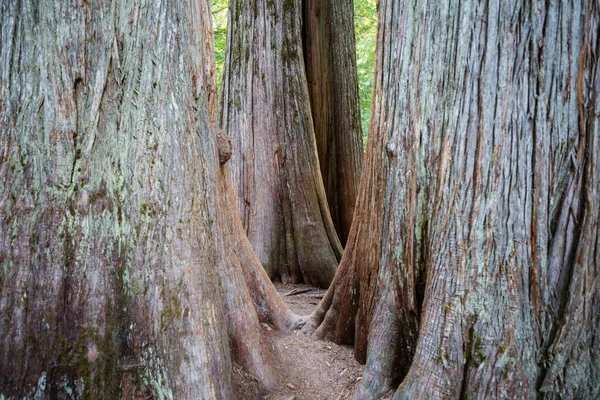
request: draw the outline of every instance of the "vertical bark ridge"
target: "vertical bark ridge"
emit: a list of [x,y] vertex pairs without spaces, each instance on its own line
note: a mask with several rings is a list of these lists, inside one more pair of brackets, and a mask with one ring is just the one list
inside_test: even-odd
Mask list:
[[[576,302],[597,294],[593,289],[574,291],[571,285],[583,278],[572,255],[584,236],[582,196],[584,166],[581,141],[597,135],[594,131],[582,128],[575,87],[591,72],[577,74],[582,45],[591,31],[584,29],[585,16],[596,13],[586,2],[570,5],[549,4],[547,10],[490,1],[479,5],[463,1],[458,9],[444,5],[410,3],[399,6],[401,24],[392,42],[412,53],[400,58],[414,60],[405,67],[401,62],[392,64],[408,75],[405,98],[410,111],[390,118],[387,133],[398,129],[401,142],[409,149],[408,164],[398,168],[408,176],[419,163],[420,146],[425,149],[424,165],[439,159],[440,169],[429,185],[438,196],[428,196],[429,221],[428,254],[428,283],[417,348],[410,371],[395,397],[427,396],[453,398],[463,395],[476,398],[519,395],[533,392],[543,365],[560,354],[543,355],[546,344],[557,350],[553,329],[565,329],[559,320],[551,321],[554,308],[560,316],[567,297]],[[590,357],[561,370],[562,376],[555,375],[541,389],[549,398],[561,393],[591,395],[595,389],[589,385],[581,392],[575,391],[582,379],[597,374]],[[429,106],[432,96],[421,97],[421,87],[433,94],[438,87],[441,115]],[[427,37],[425,46],[419,46],[411,36],[413,23],[421,27],[419,33]],[[371,349],[367,370],[377,362],[381,349]],[[420,139],[437,143],[429,148],[410,139],[420,129]],[[446,47],[436,52],[433,38],[446,38]],[[411,253],[402,256],[407,274],[410,278]],[[412,193],[403,194],[402,183],[393,188],[408,203]],[[596,320],[587,319],[583,329],[594,333]],[[532,200],[536,196],[544,197],[554,210]],[[548,21],[538,26],[530,24],[543,15]],[[429,64],[433,64],[431,80],[426,79]],[[411,212],[399,213],[414,222]],[[539,110],[534,125],[530,116]],[[543,177],[550,177],[546,190]],[[595,229],[588,225],[588,232],[595,234]],[[591,71],[592,62],[583,68]],[[535,323],[546,319],[545,326]],[[585,267],[596,268],[592,262]],[[405,110],[401,103],[396,109]]]
[[[305,334],[313,334],[318,337],[342,344],[354,344],[355,357],[361,362],[365,363],[372,311],[381,289],[378,279],[382,255],[382,239],[385,234],[385,227],[389,218],[384,206],[386,194],[386,183],[389,178],[389,170],[387,162],[388,154],[384,135],[371,135],[368,141],[355,215],[343,256],[331,286],[327,293],[301,331]],[[370,130],[373,131],[386,123],[382,116],[386,111],[388,105],[376,102],[373,106]],[[376,59],[376,74],[375,81],[380,82],[384,75],[384,68],[377,67],[384,59]],[[381,43],[383,30],[380,28],[378,46],[386,47],[389,43]],[[378,24],[385,26],[381,17]]]

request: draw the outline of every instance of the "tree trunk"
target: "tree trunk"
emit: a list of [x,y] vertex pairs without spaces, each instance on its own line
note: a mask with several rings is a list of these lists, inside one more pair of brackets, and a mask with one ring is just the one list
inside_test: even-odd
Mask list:
[[[600,196],[600,74],[597,59],[600,44],[598,35],[600,12],[596,1],[538,3],[464,1],[452,6],[441,2],[385,0],[380,5],[374,104],[365,167],[355,219],[346,250],[331,288],[304,329],[340,341],[338,332],[354,332],[358,355],[366,344],[360,339],[369,326],[366,373],[354,397],[362,399],[377,398],[403,378],[394,398],[523,398],[537,395],[546,398],[597,398],[600,394],[600,337],[600,289],[597,278],[600,271]],[[368,223],[383,239],[377,248],[359,231]],[[352,258],[372,246],[371,264]],[[363,292],[365,276],[377,276],[378,282]],[[377,188],[364,188],[377,178],[383,183]],[[375,204],[371,212],[363,194]],[[426,291],[420,289],[426,276]]]
[[[434,58],[422,51],[414,57],[432,68],[419,76],[409,75],[407,87],[419,87],[429,73],[431,85],[439,90],[409,106],[405,126],[421,126],[431,120],[427,140],[439,162],[430,165],[425,156],[422,165],[440,166],[431,178],[430,224],[427,292],[417,348],[411,369],[395,397],[433,396],[487,398],[531,396],[532,392],[547,398],[596,398],[600,395],[599,288],[596,277],[600,271],[599,245],[600,133],[599,109],[600,77],[597,63],[599,18],[598,2],[582,0],[571,3],[542,3],[526,8],[518,2],[497,2],[485,6],[469,1],[456,10],[447,10],[432,2],[437,12],[430,11],[430,5],[397,10],[408,19],[413,15],[424,26],[433,27],[423,36],[448,39],[454,46]],[[433,98],[444,99],[443,115],[426,106]],[[410,38],[401,33],[398,47],[408,49]]]
[[346,243],[352,220],[357,196],[363,156],[362,134],[356,61],[356,46],[354,32],[354,9],[352,0],[335,1],[329,0],[305,0],[303,4],[303,23],[304,55],[313,122],[321,171],[331,215],[342,245]]
[[219,165],[213,117],[215,93],[214,68],[209,9],[204,0],[185,5],[174,2],[85,2],[81,3],[12,1],[2,3],[0,70],[1,163],[0,168],[0,333],[0,397],[55,398],[117,398],[131,378],[139,390],[156,398],[231,398],[231,360],[241,363],[266,385],[273,385],[275,379],[259,337],[259,317],[286,331],[303,322],[284,306],[252,252],[231,204],[227,178]]
[[237,203],[247,235],[258,257],[271,277],[286,282],[303,282],[327,288],[333,278],[342,249],[330,216],[318,162],[302,52],[301,29],[301,0],[278,2],[263,0],[231,0],[230,5],[228,40],[220,115],[220,123],[232,139],[232,158],[228,166],[238,197]]

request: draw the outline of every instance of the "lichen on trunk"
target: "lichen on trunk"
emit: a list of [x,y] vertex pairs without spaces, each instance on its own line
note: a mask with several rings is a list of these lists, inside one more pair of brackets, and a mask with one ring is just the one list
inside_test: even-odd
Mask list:
[[[234,208],[228,203],[229,183],[220,163],[214,119],[215,83],[209,7],[205,0],[191,3],[130,1],[77,3],[13,1],[1,4],[0,156],[0,332],[0,397],[57,398],[118,398],[125,378],[136,380],[139,389],[158,398],[231,398],[231,361],[240,362],[266,386],[276,384],[259,336],[259,318],[287,331],[303,323],[279,299],[253,253],[238,249],[250,249]],[[227,244],[237,243],[237,253]]]

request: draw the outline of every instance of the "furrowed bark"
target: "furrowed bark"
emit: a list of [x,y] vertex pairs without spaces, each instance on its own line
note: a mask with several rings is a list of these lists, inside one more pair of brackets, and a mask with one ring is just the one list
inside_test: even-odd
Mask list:
[[[402,236],[413,244],[396,249],[400,274],[410,282],[418,258],[424,259],[427,281],[417,346],[411,368],[394,398],[490,398],[531,396],[536,391],[546,397],[592,398],[598,395],[597,335],[599,326],[597,313],[592,312],[599,299],[598,286],[587,278],[598,274],[597,249],[597,156],[590,150],[598,141],[597,87],[598,5],[593,2],[526,5],[507,2],[461,2],[459,7],[433,2],[388,2],[380,3],[380,23],[378,65],[384,72],[375,93],[387,82],[397,82],[381,99],[388,114],[381,129],[370,133],[386,135],[391,157],[409,161],[405,164],[390,161],[395,178],[394,197],[388,202],[393,226],[414,226],[416,231]],[[390,375],[389,368],[370,379],[368,372],[381,370],[381,356],[399,344],[379,342],[376,334],[369,338],[370,345],[365,378],[356,398],[375,398],[380,394],[372,389],[376,380]],[[372,333],[387,323],[384,316],[373,315]],[[414,311],[410,302],[400,301],[400,317]],[[383,269],[379,271],[382,284],[389,279]],[[400,197],[402,205],[393,204],[395,197]],[[379,303],[391,302],[382,294]],[[399,293],[412,291],[410,284]]]
[[313,122],[321,171],[331,215],[342,244],[346,244],[353,216],[357,196],[363,156],[363,150],[356,62],[356,47],[354,35],[353,1],[303,0],[303,23],[304,55]]
[[[598,39],[599,13],[597,2],[522,4],[518,2],[462,2],[458,4],[392,0],[380,2],[374,102],[367,153],[355,219],[346,250],[332,286],[303,330],[340,342],[350,343],[352,335],[358,348],[365,348],[359,333],[369,328],[365,374],[354,397],[360,399],[378,398],[403,378],[394,398],[509,398],[539,396],[547,398],[593,398],[598,397],[600,310],[598,247],[599,188]],[[377,261],[368,266],[350,257],[369,237],[353,234],[366,222],[379,227],[380,246],[372,245],[371,256]],[[363,212],[363,193],[373,171],[380,171],[380,185],[369,190],[380,195],[374,218]],[[354,291],[363,280],[355,273],[365,267],[376,282],[373,291]],[[358,302],[366,294],[371,299],[368,308]],[[364,311],[368,325],[354,317]],[[350,332],[343,339],[335,332]]]
[[333,277],[342,249],[330,216],[318,162],[302,53],[301,28],[301,1],[292,0],[281,3],[264,0],[233,0],[229,5],[228,47],[225,65],[220,123],[232,140],[233,153],[228,165],[244,227],[253,248],[270,276],[285,282],[303,282],[327,288]]
[[270,323],[277,329],[289,333],[304,326],[306,318],[298,316],[291,312],[277,292],[253,250],[245,234],[239,217],[235,208],[235,197],[226,171],[224,168],[221,175],[223,204],[227,205],[227,212],[223,214],[228,224],[228,232],[223,243],[233,263],[240,267],[241,275],[238,271],[236,276],[243,276],[245,284],[254,305],[254,310],[260,321]]
[[[125,378],[134,380],[141,394],[161,398],[231,398],[231,360],[241,363],[267,386],[276,384],[259,334],[257,313],[251,305],[255,298],[261,318],[289,331],[302,321],[289,312],[265,277],[259,262],[251,253],[240,255],[230,249],[230,242],[250,247],[239,228],[236,212],[228,203],[228,182],[220,170],[214,116],[215,82],[209,8],[204,0],[191,4],[130,2],[69,4],[19,1],[2,3],[0,127],[2,131],[0,178],[0,332],[0,397],[51,398],[118,398]],[[253,276],[252,287],[263,287],[262,293],[250,296],[247,277]]]

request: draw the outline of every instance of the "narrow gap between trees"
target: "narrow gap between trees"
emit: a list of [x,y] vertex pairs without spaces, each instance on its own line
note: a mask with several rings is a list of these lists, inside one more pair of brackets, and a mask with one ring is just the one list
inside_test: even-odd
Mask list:
[[[237,398],[248,400],[289,400],[324,399],[338,400],[351,399],[356,387],[361,379],[364,367],[354,359],[352,347],[337,345],[332,342],[319,340],[299,334],[291,335],[283,334],[264,322],[261,327],[272,356],[279,383],[273,390],[267,391],[258,384],[257,380],[238,366],[234,366],[234,390]],[[275,283],[278,292],[292,312],[302,316],[311,314],[326,291],[325,290],[302,284],[289,284]]]

